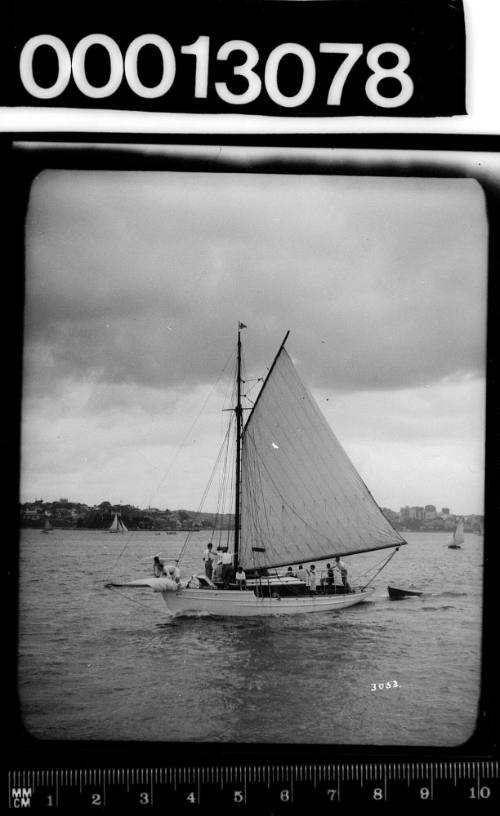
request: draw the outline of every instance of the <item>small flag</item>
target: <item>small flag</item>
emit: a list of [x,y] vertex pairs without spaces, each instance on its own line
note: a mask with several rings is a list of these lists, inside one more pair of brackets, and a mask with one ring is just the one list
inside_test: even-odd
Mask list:
[[238,325],[239,330],[247,328],[246,324],[244,324],[241,322],[239,322]]

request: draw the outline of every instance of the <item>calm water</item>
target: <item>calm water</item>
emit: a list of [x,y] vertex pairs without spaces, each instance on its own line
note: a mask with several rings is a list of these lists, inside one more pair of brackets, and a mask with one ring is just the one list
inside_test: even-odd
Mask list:
[[[30,529],[22,532],[19,631],[19,691],[24,723],[33,735],[43,739],[200,741],[422,745],[457,745],[468,739],[475,726],[479,696],[483,537],[468,534],[461,550],[449,550],[447,533],[407,533],[408,542],[374,581],[377,590],[370,602],[343,611],[240,621],[210,617],[170,617],[162,598],[148,590],[105,590],[105,580],[151,575],[152,555],[159,552],[168,557],[178,554],[184,536],[144,532],[113,536],[101,531],[55,531],[48,536]],[[387,556],[382,552],[345,558],[352,580]],[[204,533],[193,535],[183,574],[201,570],[201,553],[208,539]],[[426,590],[423,596],[397,601],[388,600],[387,583],[404,582]],[[398,687],[372,691],[372,684],[397,681]]]

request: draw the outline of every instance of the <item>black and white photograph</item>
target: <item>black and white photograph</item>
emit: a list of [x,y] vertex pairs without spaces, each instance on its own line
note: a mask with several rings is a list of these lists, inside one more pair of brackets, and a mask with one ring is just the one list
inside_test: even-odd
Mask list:
[[500,213],[500,98],[498,94],[500,6],[493,0],[191,0],[179,4],[146,3],[134,10],[88,0],[84,8],[11,0],[0,59],[0,160],[4,182],[4,391],[1,444],[6,482],[3,505],[6,546],[8,807],[69,812],[290,813],[437,801],[444,806],[498,798],[497,548],[495,542],[498,467],[497,320]]
[[[32,180],[26,219],[26,285],[22,411],[19,690],[24,727],[38,739],[456,746],[471,738],[477,723],[481,668],[487,274],[488,224],[484,191],[476,178],[328,173],[78,170],[46,169]],[[250,162],[258,149],[238,150]]]

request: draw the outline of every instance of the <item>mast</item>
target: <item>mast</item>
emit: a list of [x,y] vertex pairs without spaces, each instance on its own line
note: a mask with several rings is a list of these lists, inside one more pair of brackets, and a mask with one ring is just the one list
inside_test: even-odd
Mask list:
[[241,329],[247,327],[239,321],[238,327],[237,362],[237,404],[235,409],[236,417],[236,468],[235,491],[235,520],[234,543],[234,569],[238,566],[240,543],[241,514],[240,507],[241,459],[242,423],[241,386]]

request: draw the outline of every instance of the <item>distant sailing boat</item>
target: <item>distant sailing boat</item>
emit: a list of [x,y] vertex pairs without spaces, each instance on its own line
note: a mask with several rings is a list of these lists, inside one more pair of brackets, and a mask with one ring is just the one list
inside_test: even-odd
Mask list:
[[128,532],[128,530],[118,513],[115,513],[113,521],[108,531],[108,532],[113,533],[121,533]]
[[244,426],[241,398],[241,329],[246,327],[240,323],[238,333],[236,382],[235,511],[233,553],[229,554],[233,569],[241,564],[246,574],[245,590],[232,578],[222,583],[199,574],[185,581],[171,577],[151,577],[107,586],[150,587],[161,594],[169,610],[175,613],[207,612],[220,616],[260,616],[288,613],[305,613],[340,609],[365,601],[373,592],[374,588],[337,586],[325,581],[315,592],[309,592],[303,580],[279,575],[275,570],[286,565],[294,565],[386,548],[394,548],[389,559],[405,541],[386,519],[333,433],[313,398],[302,382],[285,348],[286,335]]
[[462,518],[458,523],[448,548],[452,549],[456,549],[461,548],[461,546],[464,542],[464,524]]
[[51,524],[50,520],[46,517],[43,529],[41,531],[42,533],[47,534],[53,531],[53,527]]

